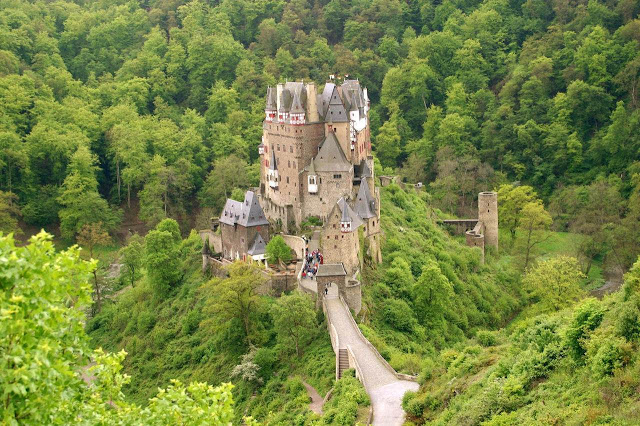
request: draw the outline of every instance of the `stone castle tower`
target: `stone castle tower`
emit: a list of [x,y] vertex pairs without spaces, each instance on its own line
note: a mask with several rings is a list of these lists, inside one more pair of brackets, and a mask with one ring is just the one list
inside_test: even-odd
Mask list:
[[492,246],[498,249],[498,204],[497,199],[498,197],[496,192],[482,192],[478,194],[478,221],[482,222],[484,230],[484,244],[487,245]]
[[315,83],[293,82],[281,83],[267,90],[262,141],[259,147],[261,163],[260,202],[269,221],[281,224],[285,232],[291,232],[307,218],[314,216],[322,220],[324,227],[322,242],[325,257],[343,259],[348,273],[358,268],[357,257],[360,250],[359,232],[367,239],[368,250],[374,260],[380,261],[379,190],[375,187],[369,125],[369,112],[370,104],[367,91],[357,80],[345,80],[340,85],[330,81],[324,85],[322,93],[318,93]]

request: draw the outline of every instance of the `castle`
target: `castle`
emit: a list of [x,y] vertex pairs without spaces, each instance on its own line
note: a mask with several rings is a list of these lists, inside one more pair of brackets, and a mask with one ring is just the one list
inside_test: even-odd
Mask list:
[[375,187],[368,112],[371,105],[366,91],[357,80],[345,80],[340,85],[328,81],[319,95],[313,82],[285,82],[267,90],[262,142],[259,146],[261,165],[259,200],[269,221],[274,224],[280,224],[285,232],[294,232],[306,218],[315,217],[323,222],[321,245],[326,263],[343,263],[349,274],[358,270],[361,239],[367,247],[367,252],[375,262],[381,261],[380,242],[380,201],[379,189]]

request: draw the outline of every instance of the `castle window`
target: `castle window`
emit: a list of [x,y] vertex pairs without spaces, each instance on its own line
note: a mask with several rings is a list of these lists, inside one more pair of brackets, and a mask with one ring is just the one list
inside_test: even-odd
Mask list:
[[335,237],[336,241],[338,239],[338,235],[336,235]]
[[288,175],[286,179],[288,185],[289,182],[289,178]]
[[337,245],[334,245],[334,249],[337,249]]
[[291,166],[291,162],[292,161],[288,160],[288,165],[289,169]]
[[280,151],[280,146],[281,145],[277,144],[277,151]]
[[334,174],[333,177],[335,179],[341,179],[342,175],[341,177],[341,174]]
[[[330,239],[330,236],[327,236],[327,239]],[[225,250],[225,252],[226,252],[226,251]]]
[[[290,153],[293,153],[293,147],[291,144],[290,149]],[[297,130],[296,131],[297,133]]]

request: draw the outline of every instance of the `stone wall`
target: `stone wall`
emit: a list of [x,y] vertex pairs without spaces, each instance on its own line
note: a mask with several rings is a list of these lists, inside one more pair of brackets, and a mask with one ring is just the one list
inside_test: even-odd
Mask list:
[[222,250],[223,256],[227,260],[243,259],[258,233],[260,234],[265,242],[269,241],[268,226],[256,226],[246,227],[239,225],[234,226],[223,223],[221,223]]
[[300,237],[293,235],[288,235],[284,234],[280,236],[282,236],[284,240],[295,252],[298,260],[304,259],[304,256],[306,248],[306,244],[304,240]]
[[207,239],[209,240],[209,244],[212,251],[216,253],[222,253],[222,244],[221,235],[215,233],[211,230],[199,230],[199,234],[203,243]]
[[338,213],[339,209],[335,208],[330,215],[325,225],[322,235],[320,243],[325,263],[343,263],[348,275],[353,274],[356,270],[360,268],[360,259],[359,261],[360,245],[358,231],[342,233],[340,229],[340,217]]
[[[304,171],[303,175],[304,203],[302,207],[302,219],[312,216],[319,216],[325,223],[327,217],[338,201],[342,197],[351,194],[353,190],[353,182],[351,174],[344,172],[340,173],[328,172],[317,172],[318,192],[314,194],[308,193],[308,183],[307,178],[308,174]],[[341,178],[335,178],[338,174]]]
[[361,311],[362,306],[361,283],[357,280],[349,279],[341,289],[341,294],[350,309],[353,310],[356,315]]

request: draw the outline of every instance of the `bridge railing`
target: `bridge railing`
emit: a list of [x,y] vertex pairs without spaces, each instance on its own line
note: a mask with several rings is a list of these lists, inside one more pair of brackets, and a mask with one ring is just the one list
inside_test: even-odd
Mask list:
[[418,379],[417,376],[409,375],[401,373],[398,373],[378,351],[372,343],[365,337],[355,321],[345,301],[340,294],[340,299],[342,303],[348,314],[349,319],[362,341],[370,348],[375,355],[388,370],[399,379],[402,380],[417,382]]

